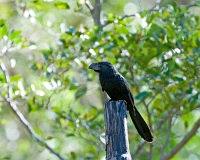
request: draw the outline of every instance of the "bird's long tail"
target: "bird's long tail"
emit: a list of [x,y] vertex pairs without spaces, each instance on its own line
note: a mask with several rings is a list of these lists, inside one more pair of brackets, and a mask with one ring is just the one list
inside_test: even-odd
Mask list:
[[131,116],[132,121],[141,137],[148,142],[152,142],[153,140],[153,136],[151,131],[148,126],[139,112],[136,108],[135,106],[134,109],[135,110],[129,110],[130,118]]

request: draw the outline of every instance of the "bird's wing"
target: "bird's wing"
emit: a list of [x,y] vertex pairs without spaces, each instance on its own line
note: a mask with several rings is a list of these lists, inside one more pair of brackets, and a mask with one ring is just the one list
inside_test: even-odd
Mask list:
[[119,84],[117,88],[116,88],[119,92],[120,94],[121,92],[121,96],[125,101],[126,99],[126,101],[130,106],[131,104],[133,108],[134,106],[134,101],[132,93],[130,88],[126,80],[125,79],[122,75],[118,74],[117,77]]

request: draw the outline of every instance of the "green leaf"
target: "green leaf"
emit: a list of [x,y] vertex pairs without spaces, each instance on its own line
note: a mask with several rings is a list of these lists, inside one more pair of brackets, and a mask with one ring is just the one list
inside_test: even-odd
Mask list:
[[13,40],[20,36],[22,32],[21,30],[17,31],[13,31],[9,36],[9,39],[12,40]]
[[67,125],[69,127],[70,127],[74,128],[75,126],[76,125],[72,122],[68,122]]
[[80,85],[72,84],[71,84],[69,88],[70,90],[74,90],[78,88],[79,86]]
[[52,55],[53,51],[54,50],[50,49],[48,50],[41,50],[41,52],[43,55],[45,59],[47,59]]
[[42,9],[42,3],[40,1],[36,0],[32,2],[33,5],[39,9]]
[[83,7],[82,7],[84,3],[85,5],[85,2],[81,0],[78,0],[77,3],[77,8],[74,9],[74,11],[81,11]]
[[200,6],[200,0],[196,0],[195,3],[196,4],[199,6]]
[[4,19],[0,19],[0,27],[4,26],[6,22],[6,20]]
[[66,134],[66,137],[71,137],[76,136],[72,133],[68,134]]
[[30,65],[30,68],[34,70],[39,70],[43,67],[38,63],[33,63],[35,64]]
[[7,26],[2,26],[0,29],[0,37],[2,37],[7,34],[8,28]]
[[98,112],[96,109],[92,109],[86,114],[84,119],[86,119],[86,120],[91,122],[92,121],[97,118]]
[[161,110],[160,106],[163,100],[162,98],[158,98],[153,102],[153,106],[152,104],[153,108],[154,108],[160,111],[161,111]]
[[76,99],[80,98],[84,93],[85,95],[86,90],[87,92],[87,87],[85,86],[78,88],[77,92],[75,93],[75,97]]
[[1,83],[5,83],[5,78],[4,74],[0,74],[0,81]]
[[76,154],[74,152],[70,152],[71,158],[72,159],[76,159]]
[[62,112],[60,111],[60,107],[58,106],[54,106],[51,108],[53,112],[58,113]]
[[169,70],[173,70],[175,67],[175,61],[171,60],[172,61],[169,61],[167,65]]
[[54,6],[59,9],[70,9],[70,5],[69,7],[68,3],[59,1],[58,2],[54,2]]
[[[19,44],[22,43],[23,41],[24,40],[20,38],[16,40],[15,43],[15,44]],[[19,46],[20,46],[21,45],[19,45]]]
[[174,79],[180,82],[184,81],[184,78],[177,76],[173,77],[176,78]]
[[189,125],[187,120],[186,122],[185,120],[184,125],[186,129],[187,129]]
[[192,103],[196,103],[199,98],[198,99],[199,95],[200,94],[196,94],[190,98],[190,102]]
[[46,139],[46,140],[50,140],[56,138],[52,136],[48,136]]
[[135,96],[135,99],[140,100],[142,100],[151,95],[151,92],[145,91],[142,92]]
[[10,78],[10,80],[11,82],[16,81],[17,81],[22,78],[22,75],[18,74],[19,75],[15,75]]

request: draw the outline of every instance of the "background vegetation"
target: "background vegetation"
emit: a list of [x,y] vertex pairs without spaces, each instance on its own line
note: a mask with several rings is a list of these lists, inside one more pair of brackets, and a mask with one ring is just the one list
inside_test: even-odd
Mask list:
[[135,97],[136,105],[152,129],[155,139],[152,144],[145,143],[137,133],[132,124],[128,124],[130,148],[133,159],[165,160],[169,159],[200,160],[200,133],[198,129],[200,125],[200,76],[200,1],[186,1],[182,0],[176,1],[165,0],[161,1],[140,0],[109,0],[105,1],[95,0],[67,0],[63,1],[51,0],[1,0],[0,11],[0,118],[0,159],[23,160],[40,159],[44,160],[69,159],[105,159],[103,104],[107,100],[107,96],[101,92],[98,82],[98,76],[87,68],[90,63],[100,61],[108,61],[114,64],[130,84]]

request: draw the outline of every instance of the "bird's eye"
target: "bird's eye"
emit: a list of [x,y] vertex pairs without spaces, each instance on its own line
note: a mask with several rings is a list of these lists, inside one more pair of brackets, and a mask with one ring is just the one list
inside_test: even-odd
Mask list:
[[99,64],[99,68],[102,68],[101,64],[100,66]]

